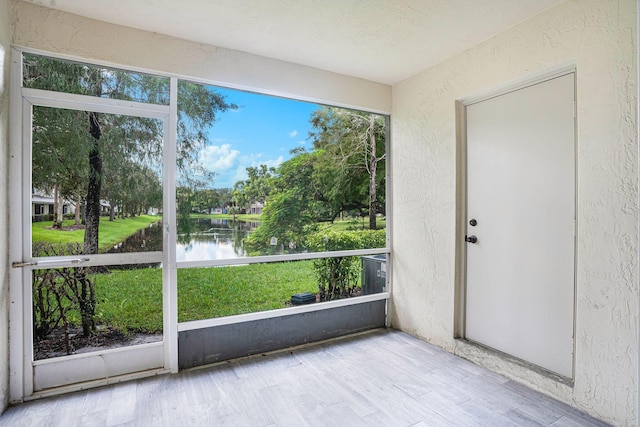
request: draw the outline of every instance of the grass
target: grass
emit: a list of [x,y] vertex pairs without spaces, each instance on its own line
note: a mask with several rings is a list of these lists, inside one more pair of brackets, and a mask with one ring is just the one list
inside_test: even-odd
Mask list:
[[[178,269],[178,321],[180,322],[284,308],[293,294],[304,292],[316,293],[318,289],[314,274],[312,261],[289,262],[210,268]],[[96,279],[97,310],[97,322],[124,331],[136,331],[153,333],[162,331],[162,272],[159,267],[133,270],[113,270],[107,274],[97,274]]]
[[[139,230],[147,227],[151,224],[161,220],[160,216],[142,215],[131,218],[110,220],[103,217],[100,219],[99,232],[99,252],[104,252],[134,234]],[[34,242],[39,241],[54,243],[82,243],[84,239],[84,228],[74,229],[52,229],[53,221],[39,222],[32,224],[32,239]],[[63,222],[63,227],[71,227],[75,224],[73,220],[67,220]]]
[[[368,217],[357,219],[337,220],[332,223],[319,223],[320,230],[342,231],[351,230],[356,230],[369,229],[369,222]],[[376,218],[376,225],[377,229],[381,229],[386,228],[386,218]]]
[[178,269],[178,318],[180,322],[284,308],[293,294],[304,292],[316,293],[318,288],[314,273],[312,261],[299,261],[214,268]]
[[122,331],[133,331],[153,333],[161,332],[163,328],[162,293],[162,270],[158,268],[144,268],[131,270],[112,270],[109,274],[96,274],[96,320],[98,324],[104,324]]

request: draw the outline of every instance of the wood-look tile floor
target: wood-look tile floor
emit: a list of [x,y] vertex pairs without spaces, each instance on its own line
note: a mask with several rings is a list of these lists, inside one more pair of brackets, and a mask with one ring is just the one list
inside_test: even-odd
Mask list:
[[570,407],[401,332],[389,330],[379,330],[368,333],[269,355],[239,360],[216,366],[169,375],[164,375],[26,403],[8,409],[0,418],[0,425],[5,426],[320,426],[599,426],[607,425]]

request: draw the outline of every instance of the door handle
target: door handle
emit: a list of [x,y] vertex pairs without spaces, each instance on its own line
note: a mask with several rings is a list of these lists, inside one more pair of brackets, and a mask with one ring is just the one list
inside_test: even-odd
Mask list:
[[474,235],[470,235],[472,236],[465,236],[465,241],[469,243],[473,243],[473,244],[477,243],[478,238]]
[[49,264],[54,264],[60,267],[63,267],[63,264],[78,264],[91,260],[88,258],[72,258],[74,259],[51,260],[43,260],[23,262],[12,262],[12,268],[18,268],[34,266],[43,266]]

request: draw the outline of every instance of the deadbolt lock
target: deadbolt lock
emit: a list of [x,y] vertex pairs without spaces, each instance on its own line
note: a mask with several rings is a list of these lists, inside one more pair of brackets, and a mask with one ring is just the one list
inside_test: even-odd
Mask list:
[[465,241],[469,243],[477,243],[478,238],[474,235],[470,235],[472,236],[465,236]]

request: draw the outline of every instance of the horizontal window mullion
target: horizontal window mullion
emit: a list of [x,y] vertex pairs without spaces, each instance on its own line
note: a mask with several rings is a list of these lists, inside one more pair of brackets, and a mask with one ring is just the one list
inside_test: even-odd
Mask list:
[[294,254],[247,257],[227,259],[196,261],[181,261],[176,263],[177,268],[187,268],[210,267],[240,265],[289,261],[309,260],[323,258],[330,258],[352,256],[359,256],[381,254],[385,254],[389,252],[389,248],[374,248],[370,249],[319,252],[311,252]]
[[29,88],[22,88],[22,93],[25,99],[32,104],[40,106],[70,109],[84,111],[92,111],[103,113],[125,115],[152,118],[166,118],[169,114],[169,106],[143,103],[135,101],[130,101],[96,97],[37,89]]
[[[124,265],[137,264],[158,263],[162,263],[162,252],[133,252],[131,253],[121,253],[88,255],[82,254],[70,256],[48,257],[33,257],[31,260],[24,262],[24,266],[34,269],[70,267],[85,267],[111,265]],[[17,268],[22,265],[16,265]]]

